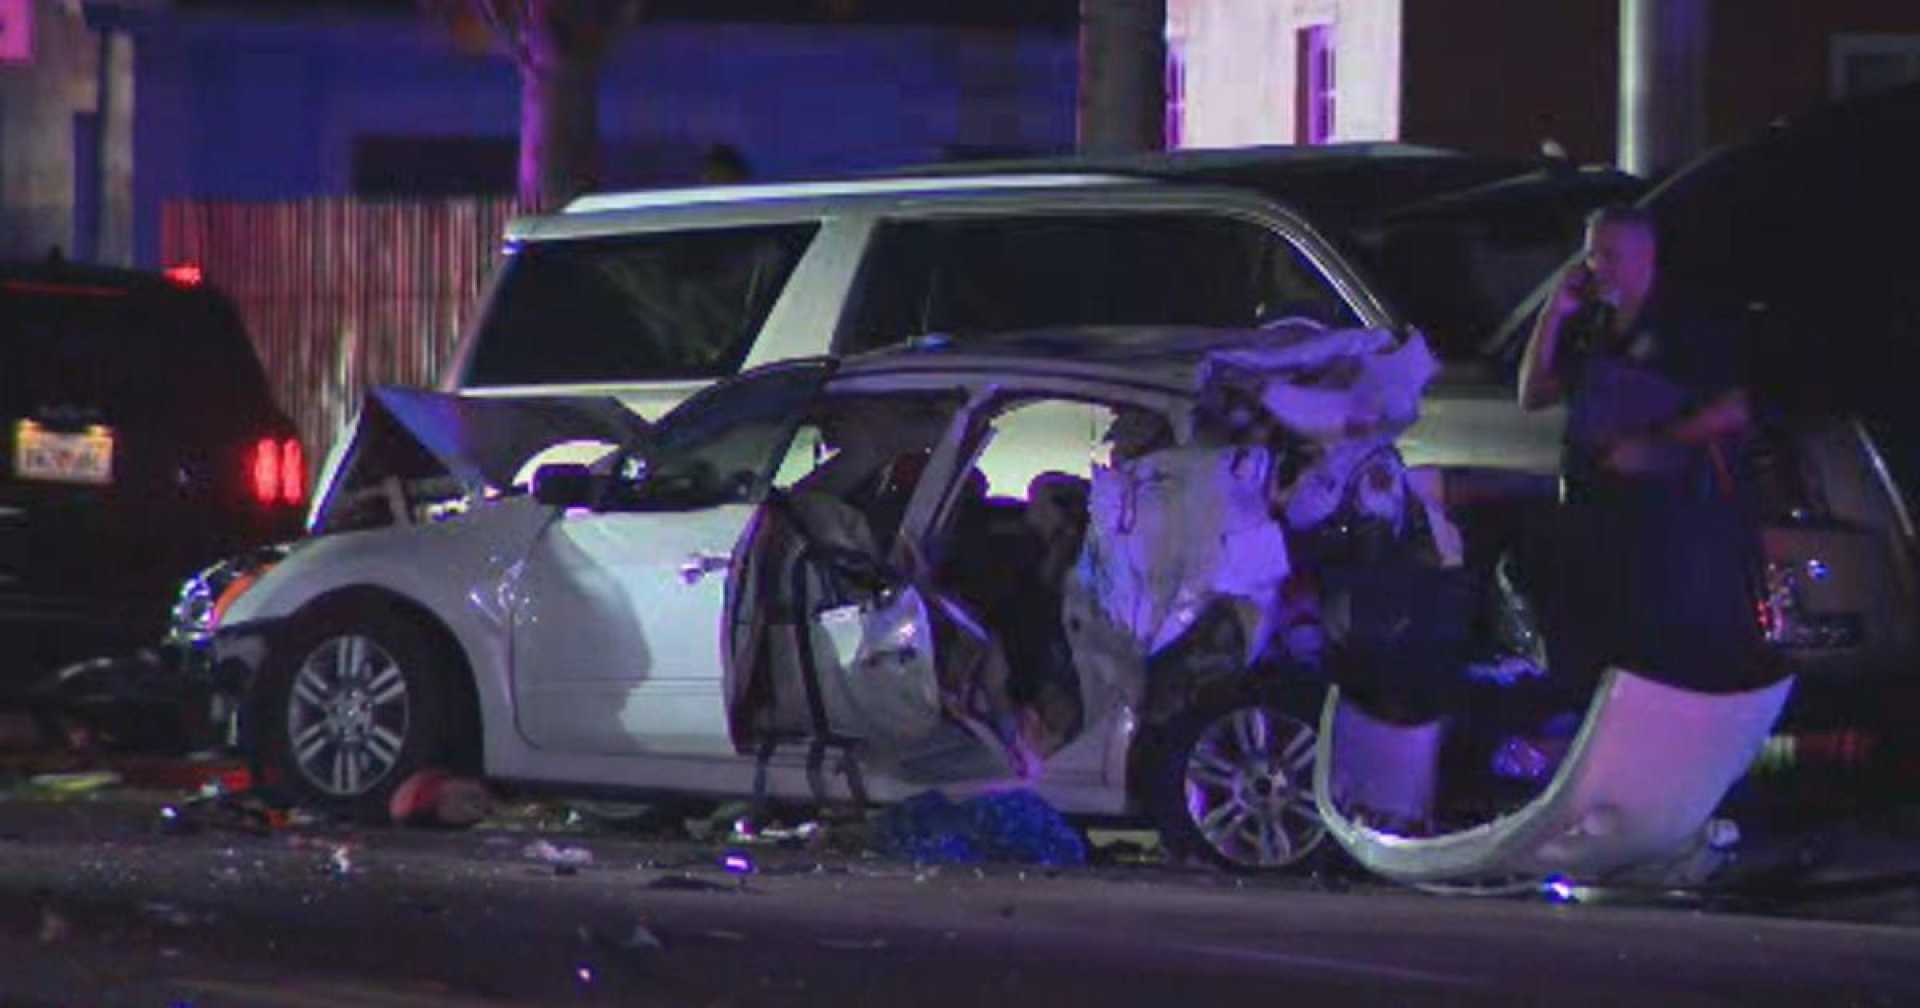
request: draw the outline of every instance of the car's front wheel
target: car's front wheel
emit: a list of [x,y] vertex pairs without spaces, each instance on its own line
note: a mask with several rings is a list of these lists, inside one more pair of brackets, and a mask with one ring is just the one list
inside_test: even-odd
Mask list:
[[299,800],[332,813],[365,819],[383,819],[391,793],[415,771],[444,761],[449,751],[446,678],[450,659],[436,641],[406,619],[371,607],[345,606],[322,610],[304,618],[277,644],[263,674],[255,710],[260,726],[257,757],[267,778],[282,782]]
[[1197,855],[1220,866],[1239,871],[1272,871],[1305,867],[1328,835],[1315,804],[1313,778],[1318,737],[1310,701],[1251,694],[1191,709],[1170,722],[1152,778],[1150,800],[1165,843],[1176,853]]

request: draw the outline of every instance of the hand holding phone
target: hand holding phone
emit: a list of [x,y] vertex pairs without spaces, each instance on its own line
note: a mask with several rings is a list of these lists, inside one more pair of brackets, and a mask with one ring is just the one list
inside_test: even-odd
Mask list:
[[1574,313],[1595,296],[1593,273],[1584,262],[1576,262],[1562,273],[1551,306],[1553,311],[1562,318]]

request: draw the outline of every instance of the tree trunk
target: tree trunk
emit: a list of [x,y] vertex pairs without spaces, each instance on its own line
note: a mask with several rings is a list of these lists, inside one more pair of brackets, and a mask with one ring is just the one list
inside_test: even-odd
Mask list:
[[1101,154],[1156,150],[1164,148],[1166,0],[1080,0],[1081,22],[1078,115],[1078,142],[1082,152]]
[[600,70],[597,60],[563,58],[549,62],[536,60],[520,63],[522,97],[517,191],[522,206],[531,213],[556,209],[574,197],[594,187],[599,181],[598,99]]

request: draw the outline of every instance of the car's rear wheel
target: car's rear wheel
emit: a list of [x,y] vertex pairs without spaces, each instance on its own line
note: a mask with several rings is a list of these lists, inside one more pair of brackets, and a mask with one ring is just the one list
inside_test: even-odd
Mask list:
[[1197,856],[1233,871],[1297,870],[1309,866],[1328,836],[1314,801],[1313,778],[1318,738],[1310,701],[1249,694],[1192,709],[1170,721],[1151,782],[1150,800],[1166,846],[1175,853]]
[[299,800],[336,814],[374,820],[384,817],[391,792],[417,770],[444,762],[449,754],[446,687],[451,659],[433,638],[403,618],[368,607],[352,606],[324,610],[304,619],[276,647],[262,678],[257,714],[261,719],[260,759],[269,778],[280,780]]

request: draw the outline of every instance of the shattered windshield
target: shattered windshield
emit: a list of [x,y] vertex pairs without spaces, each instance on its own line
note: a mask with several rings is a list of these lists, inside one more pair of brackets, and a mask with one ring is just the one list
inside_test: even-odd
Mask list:
[[832,371],[830,362],[816,360],[769,366],[713,388],[676,408],[642,437],[623,475],[640,480],[635,492],[648,504],[693,508],[746,501],[770,479],[790,438]]

